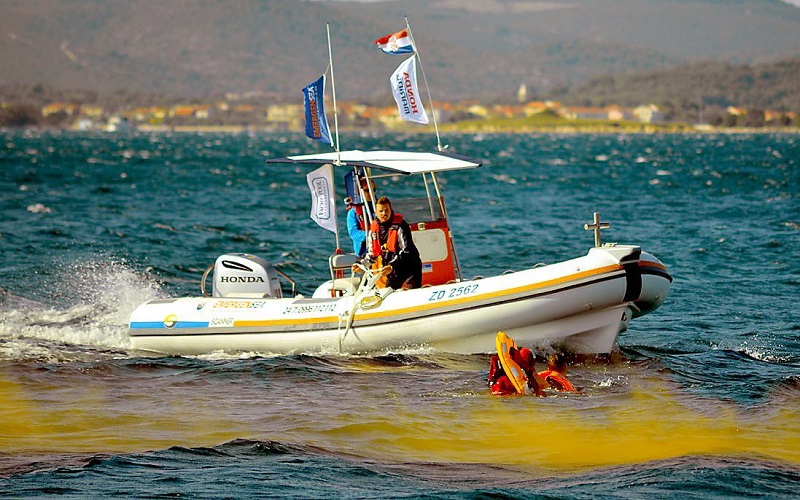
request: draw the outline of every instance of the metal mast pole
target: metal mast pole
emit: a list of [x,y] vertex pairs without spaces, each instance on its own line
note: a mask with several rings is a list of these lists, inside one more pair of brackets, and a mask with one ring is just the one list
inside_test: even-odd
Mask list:
[[332,98],[334,114],[335,136],[335,143],[334,147],[337,154],[337,159],[335,163],[337,165],[341,165],[340,152],[339,137],[338,120],[337,105],[335,87],[334,69],[332,55],[332,51],[330,31],[330,26],[328,22],[326,24],[329,58],[329,65],[331,73]]
[[428,83],[421,60],[410,26],[407,16],[404,16],[406,23],[408,33],[412,43],[416,58],[420,65],[420,69],[429,99],[430,106],[432,111],[433,120],[437,142],[437,151],[444,151],[441,142],[436,115],[436,110],[433,103]]

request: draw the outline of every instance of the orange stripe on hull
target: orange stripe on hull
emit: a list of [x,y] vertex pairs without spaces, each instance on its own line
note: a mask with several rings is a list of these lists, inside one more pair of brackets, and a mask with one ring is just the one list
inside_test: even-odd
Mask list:
[[[408,314],[469,303],[474,303],[489,299],[517,294],[539,289],[547,288],[569,282],[618,271],[624,268],[618,264],[614,264],[540,282],[473,296],[454,299],[389,311],[364,314],[358,316],[358,320],[367,320]],[[325,317],[300,318],[277,320],[243,320],[235,321],[233,327],[239,327],[288,326],[290,325],[307,324],[338,323],[340,319],[336,316],[327,316]]]

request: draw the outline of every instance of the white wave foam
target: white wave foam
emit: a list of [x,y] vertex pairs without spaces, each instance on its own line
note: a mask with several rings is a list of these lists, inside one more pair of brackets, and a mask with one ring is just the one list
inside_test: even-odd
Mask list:
[[757,337],[749,341],[744,341],[739,347],[740,350],[752,358],[762,361],[773,363],[782,363],[790,360],[789,356],[782,356],[775,354],[775,348],[772,342],[762,340]]
[[[158,284],[138,275],[123,262],[109,261],[94,261],[56,265],[50,280],[50,288],[43,295],[46,299],[37,302],[18,297],[8,292],[0,292],[0,308],[3,314],[3,320],[0,324],[0,340],[4,340],[0,356],[11,358],[29,358],[33,351],[44,349],[57,349],[65,344],[127,350],[131,348],[128,332],[129,317],[135,307],[144,302],[161,296]],[[21,340],[42,340],[59,344],[57,345],[38,344]],[[50,359],[39,352],[35,357],[41,359]]]
[[[318,357],[325,357],[330,356],[334,357],[351,358],[383,356],[387,356],[395,354],[411,356],[417,356],[434,355],[441,352],[431,347],[422,347],[418,346],[383,350],[366,354],[354,354],[346,352],[342,353],[338,348],[331,346],[304,352],[299,352],[293,353]],[[219,351],[192,356],[184,356],[210,361],[238,360],[256,358],[273,358],[286,356],[287,354],[267,352],[259,352],[255,351],[230,353]]]
[[26,211],[33,213],[51,213],[54,211],[50,208],[41,203],[36,203],[27,206]]

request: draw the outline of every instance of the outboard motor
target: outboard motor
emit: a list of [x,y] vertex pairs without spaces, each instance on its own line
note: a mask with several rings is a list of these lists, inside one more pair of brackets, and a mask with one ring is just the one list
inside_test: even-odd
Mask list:
[[214,268],[213,297],[246,297],[250,298],[263,297],[282,298],[282,293],[277,272],[273,266],[262,258],[253,255],[240,253],[222,255],[217,258]]

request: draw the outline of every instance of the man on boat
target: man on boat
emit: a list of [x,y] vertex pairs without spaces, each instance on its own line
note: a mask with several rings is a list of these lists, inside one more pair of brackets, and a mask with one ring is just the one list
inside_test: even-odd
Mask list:
[[347,229],[353,243],[353,249],[356,256],[361,257],[366,254],[366,235],[363,208],[363,203],[355,203],[351,197],[346,197],[345,202],[347,210]]
[[[355,255],[362,258],[367,253],[366,240],[366,232],[365,203],[371,204],[371,198],[370,191],[364,178],[359,177],[359,182],[361,186],[361,190],[352,197],[345,198],[345,203],[347,207],[347,229],[352,241]],[[374,190],[374,182],[372,186]]]
[[413,241],[410,227],[401,214],[395,213],[387,196],[383,196],[375,203],[375,212],[376,218],[372,221],[367,240],[368,254],[364,260],[383,268],[382,272],[386,278],[386,286],[395,289],[405,288],[409,289],[420,288],[422,281],[422,264],[419,252]]

